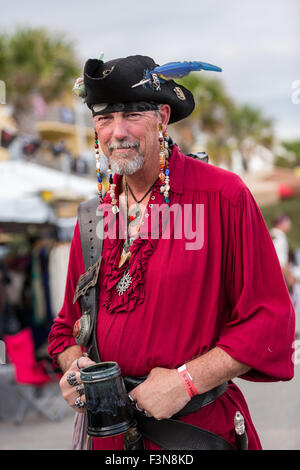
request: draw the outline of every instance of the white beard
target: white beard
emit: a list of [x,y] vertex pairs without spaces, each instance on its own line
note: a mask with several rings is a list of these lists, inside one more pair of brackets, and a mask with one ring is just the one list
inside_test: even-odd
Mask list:
[[111,158],[109,159],[111,164],[111,168],[112,172],[117,174],[120,175],[131,175],[135,173],[141,169],[144,163],[144,158],[142,154],[138,153],[131,159],[129,160],[125,159],[127,158],[122,157],[123,159],[119,158],[117,162]]

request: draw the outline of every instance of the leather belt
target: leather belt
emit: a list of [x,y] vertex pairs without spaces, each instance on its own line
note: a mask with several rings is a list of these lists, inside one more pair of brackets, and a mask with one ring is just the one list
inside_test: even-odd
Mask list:
[[[185,407],[169,419],[157,420],[153,418],[146,417],[143,412],[138,411],[134,407],[134,414],[139,430],[143,436],[158,445],[161,449],[168,450],[235,450],[232,445],[221,437],[209,431],[200,428],[193,425],[178,421],[177,420],[180,416],[184,416],[196,412],[202,407],[207,405],[213,402],[225,392],[228,386],[227,382],[205,393],[197,395],[191,399]],[[123,377],[126,389],[128,393],[134,388],[144,381],[147,377]],[[138,448],[133,446],[130,450],[137,450]]]
[[184,422],[178,421],[175,419],[169,419],[157,420],[153,418],[148,418],[142,413],[136,410],[134,414],[139,430],[143,436],[156,444],[163,450],[236,450],[231,444],[220,436],[206,430]]
[[[176,419],[176,418],[190,414],[195,412],[199,410],[200,408],[209,404],[216,400],[219,397],[226,391],[228,386],[228,381],[202,394],[197,395],[192,398],[191,399],[184,408],[177,413],[172,418]],[[126,389],[128,393],[134,388],[142,383],[147,377],[123,377]]]

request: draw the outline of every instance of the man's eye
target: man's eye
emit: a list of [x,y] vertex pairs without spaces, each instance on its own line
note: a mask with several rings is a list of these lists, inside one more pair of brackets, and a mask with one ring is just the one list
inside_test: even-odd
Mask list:
[[97,118],[97,123],[101,123],[100,124],[108,121],[110,118],[109,116],[102,116]]

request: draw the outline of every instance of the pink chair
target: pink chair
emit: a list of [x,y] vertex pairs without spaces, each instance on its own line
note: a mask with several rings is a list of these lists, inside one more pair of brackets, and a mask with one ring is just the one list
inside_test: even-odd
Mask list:
[[[31,408],[48,418],[55,421],[62,418],[61,406],[58,406],[59,410],[51,411],[51,408],[45,399],[48,391],[47,385],[54,381],[50,375],[45,370],[42,365],[38,363],[35,357],[33,336],[30,328],[25,328],[16,334],[3,336],[6,347],[7,356],[14,368],[14,379],[20,401],[18,402],[14,421],[18,424],[22,422],[27,411]],[[49,400],[53,402],[53,395]]]
[[39,386],[49,383],[51,379],[40,364],[35,360],[34,345],[31,329],[26,328],[14,335],[6,335],[4,338],[7,354],[14,367],[16,382],[20,384],[25,384]]

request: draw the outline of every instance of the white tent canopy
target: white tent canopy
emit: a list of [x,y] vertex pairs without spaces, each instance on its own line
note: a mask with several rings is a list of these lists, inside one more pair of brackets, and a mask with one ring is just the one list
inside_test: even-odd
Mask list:
[[68,174],[39,165],[28,162],[18,161],[0,161],[0,221],[5,222],[15,222],[42,223],[55,221],[55,216],[52,210],[39,196],[41,191],[64,192],[70,193],[79,198],[88,198],[95,195],[96,187],[96,183],[90,179]]
[[54,212],[51,208],[38,197],[34,197],[9,199],[3,198],[1,196],[0,205],[0,222],[34,223],[55,223],[56,219]]

